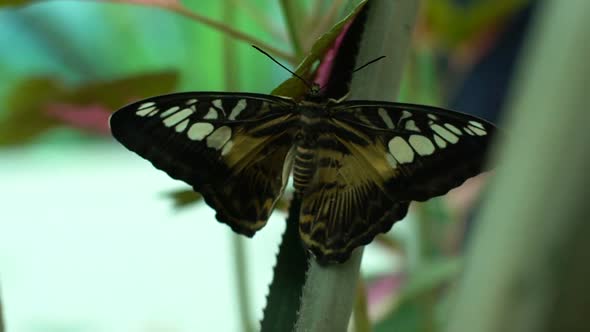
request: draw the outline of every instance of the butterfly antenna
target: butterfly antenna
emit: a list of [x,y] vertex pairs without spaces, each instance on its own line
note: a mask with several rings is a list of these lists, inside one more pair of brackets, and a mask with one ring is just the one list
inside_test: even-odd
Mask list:
[[310,90],[312,89],[312,85],[306,80],[294,72],[289,69],[285,66],[276,60],[269,54],[265,51],[254,45],[250,45],[254,48],[269,58],[274,62],[289,72],[294,76],[301,80]]
[[386,57],[385,56],[381,56],[379,57],[374,59],[357,68],[352,71],[353,73],[358,71],[368,66],[369,65],[382,59]]

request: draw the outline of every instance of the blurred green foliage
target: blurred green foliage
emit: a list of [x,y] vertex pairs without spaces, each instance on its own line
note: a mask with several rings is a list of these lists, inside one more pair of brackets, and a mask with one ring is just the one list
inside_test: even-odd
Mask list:
[[[224,65],[222,33],[188,18],[161,8],[120,3],[80,2],[31,2],[23,0],[2,0],[0,6],[8,6],[0,11],[0,75],[4,83],[0,86],[0,145],[20,145],[32,142],[51,129],[63,126],[64,120],[47,111],[51,105],[69,105],[83,113],[88,105],[98,105],[108,113],[133,100],[174,91],[193,90],[224,90],[227,81],[224,77],[235,76],[237,88],[242,91],[268,92],[278,85],[275,94],[299,96],[308,89],[298,80],[292,78],[278,84],[290,75],[253,50],[248,43],[239,42],[233,47],[236,64],[230,73]],[[441,239],[456,226],[442,201],[436,200],[418,207],[419,223],[417,239],[426,243],[427,251],[417,255],[407,254],[407,247],[396,252],[393,245],[388,252],[407,258],[405,270],[398,273],[408,273],[408,282],[393,294],[398,304],[375,326],[375,331],[417,331],[428,314],[438,324],[437,310],[446,303],[439,300],[443,288],[459,273],[461,258],[449,258]],[[419,40],[421,47],[413,52],[409,60],[400,100],[436,104],[442,103],[441,73],[437,71],[435,45],[446,44],[452,53],[453,46],[473,40],[493,29],[528,2],[524,0],[496,1],[491,0],[471,1],[469,5],[459,5],[453,0],[429,0],[426,5],[420,24],[434,36],[435,42]],[[282,7],[275,1],[262,0],[236,1],[238,9],[233,22],[220,22],[235,30],[242,31],[268,45],[293,51],[293,59],[302,60],[296,72],[306,78],[311,77],[312,70],[343,26],[343,21],[334,26],[344,9],[331,7],[332,1],[305,1],[287,11],[287,23],[282,20]],[[224,2],[189,0],[182,3],[187,9],[217,20],[224,10]],[[200,197],[191,191],[182,190],[168,194],[179,208],[197,201]],[[318,26],[327,30],[313,31]]]
[[[64,109],[67,104],[76,112],[76,116],[81,119],[89,113],[83,109],[90,105],[98,105],[104,113],[110,113],[125,104],[137,99],[173,91],[177,81],[177,74],[173,72],[163,72],[151,74],[142,74],[122,79],[105,82],[91,82],[72,87],[68,87],[52,77],[34,77],[28,78],[14,86],[6,98],[5,102],[8,112],[0,118],[0,145],[14,145],[28,143],[48,130],[61,125],[60,117],[50,112],[52,106],[58,110]],[[96,125],[106,127],[107,123]]]
[[475,39],[484,34],[489,30],[501,27],[503,22],[513,14],[528,4],[531,0],[504,0],[500,1],[494,0],[462,1],[454,0],[430,0],[425,11],[425,16],[432,32],[437,35],[437,39],[451,47],[457,46],[458,44]]

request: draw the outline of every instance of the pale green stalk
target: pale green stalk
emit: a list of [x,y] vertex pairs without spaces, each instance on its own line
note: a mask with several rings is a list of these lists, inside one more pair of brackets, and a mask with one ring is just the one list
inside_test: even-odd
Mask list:
[[520,60],[520,68],[502,134],[506,136],[499,146],[495,160],[498,166],[488,198],[484,205],[469,251],[466,269],[456,292],[455,304],[447,331],[510,332],[579,331],[588,330],[588,304],[590,300],[590,242],[587,238],[590,234],[590,178],[587,173],[590,168],[590,114],[589,109],[590,45],[588,41],[590,2],[585,0],[544,1],[531,27],[524,55]]
[[[419,5],[417,0],[371,0],[366,26],[357,60],[357,66],[384,54],[387,58],[356,73],[352,80],[350,99],[394,101],[398,93],[405,59],[407,55]],[[345,331],[348,325],[356,291],[362,257],[362,248],[354,251],[350,260],[342,264],[323,267],[312,260],[303,292],[302,305],[296,328],[297,332],[334,331]]]
[[[234,264],[235,272],[237,295],[241,325],[244,332],[254,332],[252,325],[254,321],[251,316],[250,298],[249,289],[246,249],[243,236],[238,234],[231,234],[232,255]],[[236,47],[235,42],[231,37],[225,35],[223,36],[224,80],[226,91],[238,91],[238,78],[239,72]],[[224,0],[223,22],[233,22],[236,18],[236,0]]]

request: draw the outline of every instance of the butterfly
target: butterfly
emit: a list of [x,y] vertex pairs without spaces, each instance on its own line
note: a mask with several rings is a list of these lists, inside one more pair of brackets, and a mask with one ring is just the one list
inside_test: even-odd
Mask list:
[[299,233],[304,246],[311,251],[321,264],[345,262],[356,247],[369,243],[379,233],[387,232],[395,222],[406,215],[411,201],[424,201],[443,194],[481,172],[486,150],[495,128],[492,124],[472,116],[436,107],[402,103],[371,101],[339,101],[312,97],[298,101],[278,96],[252,93],[205,92],[183,92],[148,98],[123,107],[110,117],[110,126],[113,136],[128,149],[135,152],[172,177],[183,181],[192,186],[216,212],[216,219],[230,226],[235,232],[251,237],[264,226],[285,188],[292,172],[295,195],[301,199]]

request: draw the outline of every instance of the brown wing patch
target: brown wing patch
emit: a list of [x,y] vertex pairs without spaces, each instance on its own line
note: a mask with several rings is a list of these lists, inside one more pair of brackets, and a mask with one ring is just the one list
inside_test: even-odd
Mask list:
[[267,220],[280,197],[286,185],[291,165],[291,137],[288,133],[280,134],[275,136],[253,137],[244,132],[237,132],[232,139],[233,145],[231,150],[226,156],[222,157],[223,165],[228,170],[222,179],[213,179],[212,183],[200,189],[207,203],[217,211],[217,219],[231,226],[234,231],[250,236],[265,225]]
[[385,183],[390,179],[396,177],[398,170],[391,167],[385,157],[383,144],[365,145],[355,144],[334,135],[324,134],[323,141],[331,141],[328,145],[333,148],[318,148],[318,165],[316,173],[303,197],[300,221],[300,235],[304,243],[314,254],[320,263],[344,262],[356,247],[369,243],[377,234],[388,231],[395,221],[402,219],[407,213],[409,202],[399,200],[387,194]]
[[[387,159],[398,171],[398,175],[389,179],[385,186],[389,194],[402,200],[413,200],[422,201],[444,194],[463,183],[467,179],[478,174],[484,170],[484,163],[489,144],[496,130],[492,124],[472,116],[439,108],[421,105],[359,101],[341,103],[334,110],[334,122],[350,127],[352,131],[370,137],[372,142],[382,146]],[[365,120],[360,119],[361,114]]]
[[423,201],[445,193],[481,172],[488,144],[495,131],[495,127],[483,120],[467,115],[438,108],[409,104],[354,101],[340,104],[331,108],[330,131],[321,135],[318,153],[319,160],[313,179],[303,197],[300,225],[300,233],[304,242],[317,257],[320,262],[341,262],[347,259],[354,248],[369,242],[379,233],[388,231],[394,222],[405,216],[410,201],[415,200]]

